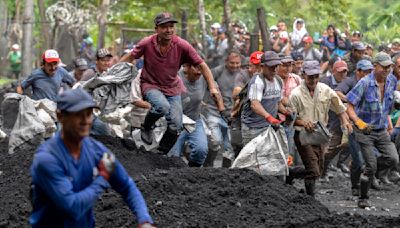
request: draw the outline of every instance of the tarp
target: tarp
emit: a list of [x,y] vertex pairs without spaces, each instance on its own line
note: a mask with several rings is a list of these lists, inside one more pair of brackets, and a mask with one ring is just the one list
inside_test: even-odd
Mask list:
[[122,62],[116,64],[99,76],[97,75],[82,84],[82,88],[90,92],[95,100],[99,103],[102,114],[106,114],[110,113],[114,111],[119,107],[123,107],[130,104],[130,98],[131,82],[137,75],[137,71],[135,66],[129,63]]
[[276,132],[272,127],[268,127],[267,129],[258,136],[249,142],[240,152],[238,156],[232,164],[231,168],[245,168],[253,170],[261,175],[282,176],[288,176],[288,167],[287,163],[288,153],[288,144],[287,140],[286,135],[283,128],[281,126]]
[[46,99],[39,100],[35,101],[25,95],[21,95],[16,93],[9,93],[5,95],[5,100],[10,99],[14,99],[19,101],[19,110],[17,118],[13,128],[10,134],[9,143],[9,152],[10,154],[14,153],[15,148],[32,139],[37,136],[45,138],[51,137],[56,130],[56,124],[55,126],[56,116],[56,103],[50,100]]

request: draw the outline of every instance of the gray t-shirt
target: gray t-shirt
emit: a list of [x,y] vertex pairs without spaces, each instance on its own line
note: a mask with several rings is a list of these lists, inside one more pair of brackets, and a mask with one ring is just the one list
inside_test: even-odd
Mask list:
[[28,78],[22,81],[21,86],[25,91],[28,87],[32,87],[32,99],[37,100],[44,99],[46,98],[55,102],[59,91],[63,83],[67,84],[71,86],[76,82],[65,69],[59,66],[53,76],[48,76],[41,68],[33,71],[31,75],[28,76]]
[[[234,82],[236,77],[239,73],[241,71],[236,71],[232,73],[231,74],[225,66],[226,65],[221,65],[211,70],[215,80],[218,86],[223,99],[224,104],[226,109],[230,111],[233,107],[233,101],[232,94],[234,87]],[[216,116],[220,115],[218,111],[217,107],[213,99],[208,95],[207,95],[205,99],[205,103],[207,104],[207,108],[206,110],[207,114],[211,114]]]
[[336,91],[340,91],[341,92],[345,95],[357,84],[357,81],[356,76],[352,76],[352,77],[345,78],[344,80],[340,82],[334,90]]
[[202,76],[197,80],[194,82],[190,82],[186,77],[182,69],[178,73],[182,81],[186,88],[186,92],[182,92],[181,96],[183,113],[187,116],[191,118],[192,120],[196,120],[200,118],[201,108],[201,103],[206,93],[208,87],[206,82],[203,76]]
[[278,113],[278,105],[282,97],[282,89],[281,85],[276,77],[271,81],[267,80],[260,74],[258,74],[253,76],[249,82],[248,87],[248,97],[250,101],[244,104],[241,119],[242,123],[246,124],[249,128],[262,128],[266,127],[271,124],[261,116],[256,113],[251,109],[250,102],[253,100],[258,100],[266,111],[274,117],[276,118]]
[[239,87],[243,88],[245,85],[250,79],[251,78],[248,70],[241,70],[237,75],[234,82],[234,87]]

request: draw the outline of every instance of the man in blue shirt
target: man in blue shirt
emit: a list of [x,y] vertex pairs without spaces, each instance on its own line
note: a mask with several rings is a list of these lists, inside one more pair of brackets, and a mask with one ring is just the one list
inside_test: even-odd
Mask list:
[[[366,166],[363,174],[361,175],[359,207],[364,208],[369,206],[368,199],[368,191],[374,175],[378,170],[378,175],[384,175],[384,172],[397,165],[399,158],[395,146],[391,141],[388,131],[392,131],[392,126],[389,115],[393,104],[393,94],[396,89],[397,79],[390,73],[393,63],[390,57],[387,53],[381,52],[374,57],[374,71],[360,80],[354,88],[347,94],[348,106],[348,112],[350,119],[354,122],[357,127],[354,131],[355,133],[355,139],[359,142]],[[377,158],[374,152],[375,147],[381,155]]]
[[60,60],[57,50],[49,49],[44,52],[42,56],[42,67],[33,71],[31,75],[27,79],[23,80],[21,84],[17,89],[17,93],[22,94],[23,90],[25,90],[29,87],[33,88],[32,89],[32,94],[31,98],[35,100],[45,99],[46,98],[50,100],[55,101],[58,93],[63,83],[72,86],[75,82],[71,75],[64,69],[62,67],[58,67]]
[[57,117],[63,128],[53,137],[42,144],[37,150],[31,167],[32,185],[31,193],[33,206],[33,210],[29,221],[32,227],[95,227],[93,206],[104,190],[110,187],[120,193],[129,207],[135,214],[140,227],[153,227],[153,222],[148,212],[147,207],[142,195],[123,167],[110,151],[100,142],[88,137],[93,118],[93,108],[97,107],[91,96],[81,88],[64,92],[57,97]]

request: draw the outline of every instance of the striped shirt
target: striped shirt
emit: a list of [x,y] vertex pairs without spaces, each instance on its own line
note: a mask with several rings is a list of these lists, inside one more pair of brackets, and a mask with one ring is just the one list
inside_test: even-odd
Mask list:
[[393,94],[396,89],[397,80],[391,73],[387,78],[385,84],[384,98],[381,103],[380,92],[378,84],[375,78],[374,71],[372,73],[368,75],[361,79],[351,91],[347,94],[347,98],[348,102],[354,105],[357,116],[365,122],[369,124],[373,129],[386,129],[388,126],[388,121],[387,117],[391,110],[394,101]]

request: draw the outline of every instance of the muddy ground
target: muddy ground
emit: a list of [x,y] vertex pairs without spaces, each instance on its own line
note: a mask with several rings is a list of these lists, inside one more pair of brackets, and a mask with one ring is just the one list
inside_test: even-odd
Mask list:
[[[263,177],[246,170],[232,170],[221,168],[203,168],[199,169],[189,168],[179,159],[172,159],[156,154],[139,152],[130,141],[104,137],[100,139],[114,152],[130,174],[134,177],[146,200],[152,216],[159,227],[391,227],[400,226],[399,212],[396,204],[399,200],[398,191],[382,192],[372,192],[372,197],[376,210],[367,211],[358,209],[354,210],[356,205],[353,199],[348,198],[350,192],[346,178],[340,175],[334,179],[330,183],[319,185],[316,200],[299,192],[300,184],[295,187],[286,185],[274,177]],[[31,207],[28,197],[30,179],[29,169],[35,145],[28,145],[9,156],[3,142],[0,146],[0,206],[0,227],[28,227],[28,220]],[[97,227],[132,227],[136,226],[134,217],[122,200],[113,190],[108,190],[98,201],[95,211],[97,223]],[[378,217],[373,215],[391,215],[395,217]],[[387,200],[378,200],[377,197],[383,197]],[[352,215],[359,212],[364,215]],[[389,211],[381,210],[388,207]]]

